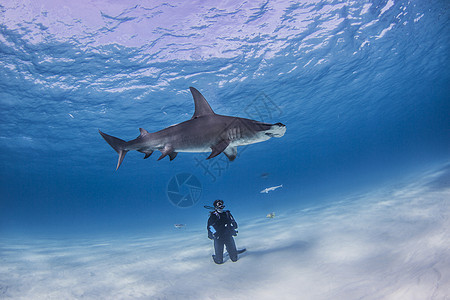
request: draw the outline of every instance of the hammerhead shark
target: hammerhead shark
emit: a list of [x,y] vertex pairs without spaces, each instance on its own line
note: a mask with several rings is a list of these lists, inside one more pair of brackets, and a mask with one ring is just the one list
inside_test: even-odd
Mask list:
[[283,185],[278,185],[280,186],[275,186],[266,188],[259,193],[268,193],[270,191],[274,191],[279,188],[283,187]]
[[119,168],[127,152],[133,150],[141,152],[145,154],[144,159],[148,158],[155,150],[161,151],[161,156],[157,159],[160,160],[168,155],[171,161],[177,156],[178,152],[212,152],[207,159],[213,158],[223,152],[231,162],[237,157],[237,147],[241,146],[265,141],[273,137],[282,137],[285,133],[286,127],[283,123],[270,124],[244,118],[215,114],[204,97],[197,89],[189,87],[193,97],[195,105],[195,111],[191,119],[175,125],[170,126],[154,133],[150,133],[144,129],[140,128],[140,135],[135,139],[127,142],[123,140],[109,135],[99,130],[99,132],[106,141],[119,155],[116,171]]

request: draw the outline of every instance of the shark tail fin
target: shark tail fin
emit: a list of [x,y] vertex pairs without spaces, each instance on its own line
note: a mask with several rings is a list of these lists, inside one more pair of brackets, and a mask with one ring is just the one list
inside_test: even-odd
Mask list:
[[124,150],[126,146],[127,142],[118,138],[109,135],[104,133],[99,130],[100,135],[105,139],[105,140],[119,155],[118,161],[116,169],[117,170],[120,166],[128,150]]

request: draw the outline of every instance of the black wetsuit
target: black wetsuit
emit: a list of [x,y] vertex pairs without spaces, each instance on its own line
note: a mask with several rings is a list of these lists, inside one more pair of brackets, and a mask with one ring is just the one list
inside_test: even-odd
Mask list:
[[[237,231],[238,225],[231,214],[228,210],[221,213],[217,211],[211,212],[209,217],[207,226],[208,234],[208,238],[214,240],[215,254],[213,257],[215,263],[219,264],[223,263],[223,256],[224,244],[228,252],[230,258],[233,262],[237,261],[237,251],[233,236],[237,236]],[[212,230],[217,231],[213,234]],[[210,226],[214,227],[211,230]]]

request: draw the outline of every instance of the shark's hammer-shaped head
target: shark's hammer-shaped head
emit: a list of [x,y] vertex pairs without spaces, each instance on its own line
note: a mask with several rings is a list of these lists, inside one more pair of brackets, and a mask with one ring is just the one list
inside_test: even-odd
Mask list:
[[272,124],[249,119],[242,118],[236,117],[225,117],[232,120],[224,129],[220,135],[223,140],[227,140],[230,142],[230,146],[234,147],[246,145],[265,141],[273,137],[282,137],[286,130],[286,126],[281,123]]
[[284,124],[280,123],[275,123],[277,124],[273,124],[270,129],[264,133],[270,137],[276,137],[278,138],[284,136],[284,135],[286,131],[286,127]]

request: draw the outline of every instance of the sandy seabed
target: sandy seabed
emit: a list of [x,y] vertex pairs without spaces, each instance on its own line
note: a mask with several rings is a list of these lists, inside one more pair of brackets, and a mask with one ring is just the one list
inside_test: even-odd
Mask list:
[[408,183],[338,200],[327,206],[281,213],[272,219],[260,218],[241,222],[240,232],[236,240],[238,247],[245,247],[249,250],[235,263],[228,261],[221,265],[216,265],[211,261],[212,247],[204,229],[175,230],[172,234],[155,237],[136,237],[124,239],[69,240],[34,240],[2,239],[0,249],[0,299],[232,299],[450,299],[450,220],[449,166],[438,171],[427,173],[421,178]]

